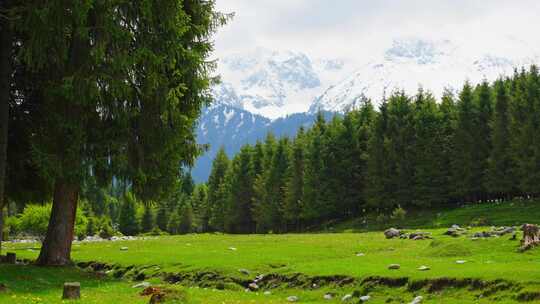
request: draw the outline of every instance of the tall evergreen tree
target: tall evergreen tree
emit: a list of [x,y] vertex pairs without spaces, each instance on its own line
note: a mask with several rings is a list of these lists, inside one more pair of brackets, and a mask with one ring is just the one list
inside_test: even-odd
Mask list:
[[473,101],[473,96],[472,89],[469,83],[467,82],[460,93],[457,108],[457,117],[456,130],[454,136],[454,143],[455,151],[452,165],[453,169],[453,185],[455,186],[456,196],[466,201],[476,200],[479,191],[478,180],[479,176],[475,170],[477,167],[475,163],[475,134],[476,108]]
[[138,203],[134,195],[129,191],[124,197],[121,211],[119,219],[119,230],[125,235],[131,235],[129,236],[137,235],[140,231],[140,225],[139,221],[137,217],[137,207]]
[[253,175],[252,164],[252,151],[251,147],[246,145],[240,151],[233,160],[231,166],[231,173],[229,182],[230,192],[227,200],[225,226],[227,232],[238,233],[251,233],[255,231],[255,222],[252,214],[254,194],[254,183],[255,179]]
[[304,128],[300,127],[295,140],[291,145],[292,147],[289,158],[290,160],[286,175],[285,188],[285,193],[283,211],[284,219],[291,228],[296,231],[300,230],[300,220],[303,192],[304,169],[305,155],[305,139]]
[[507,198],[511,195],[515,188],[513,174],[513,168],[511,150],[509,101],[509,97],[503,80],[498,80],[495,84],[495,108],[494,119],[492,125],[492,147],[488,163],[487,186],[490,192],[494,194],[498,198]]
[[217,154],[212,165],[212,169],[208,181],[208,207],[210,211],[209,225],[211,230],[215,230],[222,231],[224,228],[224,221],[225,205],[228,195],[226,192],[225,183],[225,177],[229,169],[229,160],[223,147],[217,152]]

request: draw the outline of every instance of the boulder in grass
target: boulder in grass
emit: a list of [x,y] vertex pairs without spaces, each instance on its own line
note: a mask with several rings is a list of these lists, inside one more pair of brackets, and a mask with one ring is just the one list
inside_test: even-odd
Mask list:
[[80,283],[78,282],[66,282],[68,283],[64,283],[64,286],[62,299],[72,300],[76,299],[80,299]]
[[259,286],[255,283],[250,283],[248,286],[249,290],[254,291],[258,290],[259,288]]
[[244,275],[249,275],[250,273],[250,271],[246,269],[241,268],[243,269],[238,269],[239,272]]
[[385,229],[384,234],[387,239],[391,239],[397,237],[399,237],[401,233],[401,231],[397,229],[393,228],[390,228],[386,230]]
[[412,302],[409,303],[411,304],[419,304],[423,301],[423,297],[422,296],[418,296],[414,298]]
[[288,298],[287,296],[287,301],[290,302],[296,302],[300,299],[296,296],[289,296]]
[[341,302],[348,302],[352,300],[353,296],[351,294],[347,294],[343,296],[341,300],[343,301]]
[[400,265],[398,264],[392,264],[388,266],[388,269],[391,270],[396,270],[400,269]]
[[430,270],[430,267],[423,265],[419,267],[418,270],[421,271],[426,271]]
[[366,302],[372,297],[368,295],[364,295],[366,296],[362,296],[359,298],[361,302]]
[[329,293],[327,293],[322,297],[326,300],[332,300],[333,298],[333,294]]

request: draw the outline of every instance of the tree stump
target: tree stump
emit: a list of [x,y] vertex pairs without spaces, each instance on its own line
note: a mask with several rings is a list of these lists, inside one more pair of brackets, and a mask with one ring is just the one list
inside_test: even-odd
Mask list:
[[8,264],[16,264],[16,254],[14,253],[7,253],[5,258],[5,262]]
[[64,283],[64,287],[62,299],[69,299],[71,300],[76,299],[80,299],[80,283],[78,282],[67,282],[69,283]]
[[521,229],[522,229],[523,233],[523,238],[521,242],[521,250],[524,251],[529,249],[535,246],[540,244],[540,230],[538,226],[537,225],[529,224],[524,224]]

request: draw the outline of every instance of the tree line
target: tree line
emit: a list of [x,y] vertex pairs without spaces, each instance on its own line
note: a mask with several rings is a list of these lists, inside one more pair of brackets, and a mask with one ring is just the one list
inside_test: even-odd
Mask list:
[[516,70],[513,75],[490,83],[486,81],[474,86],[467,81],[457,94],[447,89],[439,101],[430,93],[420,88],[414,97],[397,90],[375,109],[369,100],[363,99],[359,108],[326,121],[320,113],[311,129],[300,128],[294,138],[276,138],[270,133],[265,140],[252,145],[246,145],[230,160],[222,149],[216,156],[207,185],[201,186],[207,200],[193,205],[201,230],[237,233],[254,233],[299,231],[325,221],[355,217],[371,212],[388,215],[397,208],[411,209],[496,200],[507,200],[518,196],[528,198],[537,197],[540,193],[540,77],[536,65],[527,69]]

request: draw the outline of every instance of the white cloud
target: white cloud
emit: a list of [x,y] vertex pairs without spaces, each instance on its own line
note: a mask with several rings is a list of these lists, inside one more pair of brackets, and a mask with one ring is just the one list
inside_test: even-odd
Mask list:
[[[358,61],[377,54],[391,43],[393,38],[410,36],[434,39],[449,39],[468,46],[471,52],[480,52],[484,49],[510,56],[520,52],[527,52],[519,42],[524,40],[529,47],[536,48],[540,47],[540,36],[535,32],[540,26],[540,19],[536,16],[540,10],[540,1],[535,0],[337,0],[217,0],[218,9],[225,12],[235,12],[236,16],[227,26],[219,31],[216,38],[216,56],[220,57],[230,53],[249,50],[259,46],[271,49],[301,51],[315,57],[339,57]],[[501,37],[511,37],[516,41],[515,45],[497,43]]]

